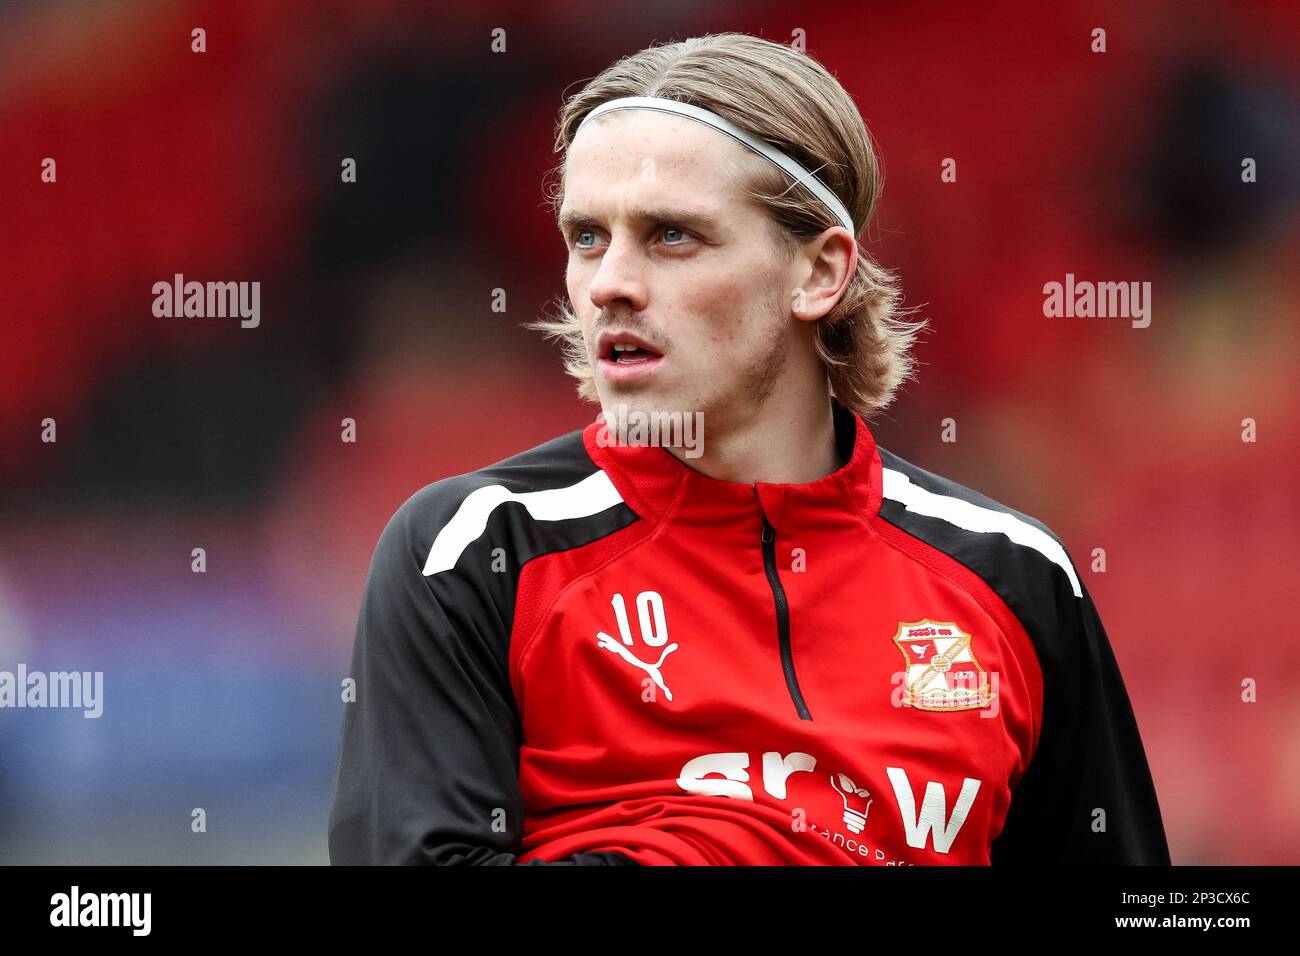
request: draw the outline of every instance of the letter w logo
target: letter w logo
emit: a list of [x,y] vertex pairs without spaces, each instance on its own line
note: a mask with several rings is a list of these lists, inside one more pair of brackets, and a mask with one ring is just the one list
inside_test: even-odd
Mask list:
[[947,853],[966,819],[982,781],[966,777],[951,816],[947,816],[945,790],[940,782],[928,781],[919,814],[916,807],[913,790],[905,771],[896,767],[886,767],[896,797],[909,846],[920,849],[925,849],[928,835],[933,831],[934,850],[941,853]]

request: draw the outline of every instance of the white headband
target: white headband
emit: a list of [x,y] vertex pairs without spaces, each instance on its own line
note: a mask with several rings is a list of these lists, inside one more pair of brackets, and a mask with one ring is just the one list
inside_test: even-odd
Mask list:
[[601,104],[589,112],[579,125],[578,131],[594,118],[604,113],[624,109],[647,109],[676,114],[707,124],[730,136],[751,150],[771,162],[813,193],[836,217],[855,238],[857,234],[847,208],[827,186],[798,162],[768,143],[753,136],[718,114],[693,105],[666,98],[635,96],[614,99]]

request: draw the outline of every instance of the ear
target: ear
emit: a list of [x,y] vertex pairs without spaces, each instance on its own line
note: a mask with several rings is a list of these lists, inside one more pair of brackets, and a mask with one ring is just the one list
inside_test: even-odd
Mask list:
[[818,236],[806,241],[793,260],[797,283],[792,289],[791,312],[794,318],[807,321],[815,321],[830,313],[843,296],[856,271],[858,256],[857,241],[842,225],[829,228]]

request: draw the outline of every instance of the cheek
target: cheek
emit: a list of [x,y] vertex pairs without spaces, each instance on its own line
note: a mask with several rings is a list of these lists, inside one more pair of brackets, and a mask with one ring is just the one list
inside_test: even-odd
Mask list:
[[579,302],[579,294],[581,290],[579,286],[578,274],[571,262],[566,267],[565,278],[566,291],[573,307],[577,309]]
[[591,318],[594,312],[587,294],[588,285],[583,276],[581,270],[568,268],[565,274],[565,286],[570,308],[580,321],[585,335],[589,328]]
[[745,341],[763,338],[762,329],[773,321],[772,310],[773,296],[770,273],[764,274],[757,270],[724,270],[714,272],[721,277],[693,288],[679,304],[681,313],[695,317],[698,321],[697,327],[706,331],[696,339],[706,348],[735,348]]

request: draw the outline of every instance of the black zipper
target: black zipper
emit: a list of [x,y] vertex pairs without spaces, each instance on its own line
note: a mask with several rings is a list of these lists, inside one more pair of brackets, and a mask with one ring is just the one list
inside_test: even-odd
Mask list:
[[800,719],[812,720],[799,688],[794,669],[790,639],[788,602],[776,568],[774,530],[760,504],[762,519],[761,544],[766,575],[774,597],[776,611],[780,654],[786,683]]

